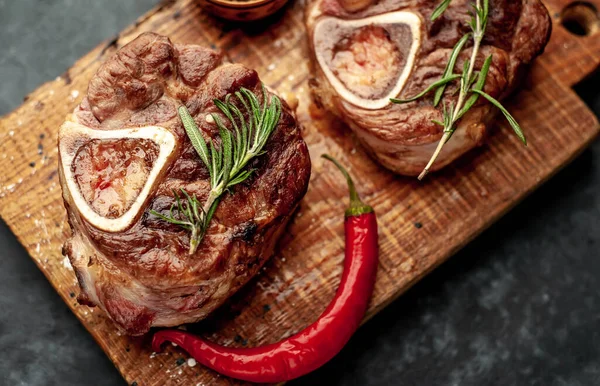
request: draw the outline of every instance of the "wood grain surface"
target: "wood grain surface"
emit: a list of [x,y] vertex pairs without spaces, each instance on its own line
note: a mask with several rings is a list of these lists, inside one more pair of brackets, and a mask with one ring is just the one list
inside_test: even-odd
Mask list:
[[60,77],[40,87],[26,98],[23,105],[0,120],[0,214],[43,272],[129,382],[144,385],[237,384],[197,365],[180,364],[186,354],[171,346],[164,354],[151,353],[148,338],[133,339],[120,334],[100,310],[78,305],[75,300],[78,290],[73,272],[60,249],[69,232],[58,180],[56,134],[65,116],[82,98],[90,78],[106,58],[141,32],[152,31],[169,35],[174,42],[203,44],[224,49],[231,60],[257,69],[263,81],[290,99],[298,98],[298,112],[314,165],[309,190],[276,253],[261,272],[208,321],[188,327],[220,343],[237,346],[252,346],[284,338],[315,320],[332,297],[339,282],[343,256],[343,211],[347,203],[345,183],[330,164],[324,164],[319,155],[328,152],[350,167],[364,200],[372,204],[379,215],[381,258],[374,296],[367,317],[373,316],[430,271],[439,265],[581,152],[598,134],[598,120],[569,87],[593,72],[600,62],[600,39],[595,35],[583,37],[572,35],[560,25],[562,10],[570,1],[546,0],[554,21],[554,34],[545,54],[533,66],[531,75],[507,106],[524,128],[530,143],[525,149],[501,120],[486,144],[420,184],[416,179],[395,176],[373,163],[343,126],[311,105],[308,84],[309,72],[301,2],[295,2],[267,21],[241,28],[209,17],[191,0],[164,2],[110,41],[94,49]]

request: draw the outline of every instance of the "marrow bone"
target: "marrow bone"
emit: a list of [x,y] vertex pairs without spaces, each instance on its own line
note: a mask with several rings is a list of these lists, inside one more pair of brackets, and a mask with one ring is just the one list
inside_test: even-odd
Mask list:
[[[404,86],[415,63],[415,58],[421,43],[421,19],[416,13],[404,11],[397,11],[355,20],[345,20],[333,17],[325,17],[318,21],[313,33],[316,58],[320,67],[335,90],[346,101],[362,108],[373,110],[384,108],[390,103],[389,99],[397,96]],[[403,27],[410,32],[410,39],[403,37],[407,47],[397,47],[400,51],[395,53],[404,64],[396,68],[396,74],[388,91],[381,95],[374,94],[373,98],[366,97],[350,89],[342,80],[344,74],[339,72],[345,69],[333,69],[336,44],[348,37],[342,31],[358,30],[362,28],[380,26],[387,30],[396,27]],[[363,83],[370,78],[374,83],[381,80],[377,74],[370,74],[360,68],[361,72],[358,81]],[[369,57],[370,52],[366,52],[366,60],[373,59]],[[395,58],[385,58],[388,62]],[[371,44],[373,50],[379,49]],[[381,62],[374,64],[381,66]],[[395,44],[395,39],[390,35]]]
[[[175,148],[176,138],[171,132],[164,128],[156,126],[151,126],[114,130],[96,130],[72,121],[65,121],[59,130],[59,148],[62,170],[67,189],[72,198],[74,203],[82,217],[93,226],[107,232],[120,232],[130,227],[138,216],[158,177],[167,165],[169,159]],[[159,148],[159,153],[139,194],[130,207],[120,216],[116,218],[108,218],[97,213],[84,197],[73,173],[73,164],[79,150],[90,141],[96,139],[145,139],[153,141]]]

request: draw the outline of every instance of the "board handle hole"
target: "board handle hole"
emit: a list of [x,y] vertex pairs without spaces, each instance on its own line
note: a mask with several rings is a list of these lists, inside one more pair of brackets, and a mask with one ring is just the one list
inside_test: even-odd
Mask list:
[[561,24],[570,32],[575,35],[582,36],[588,36],[598,32],[600,21],[596,7],[588,2],[577,1],[570,4],[563,9],[561,16]]

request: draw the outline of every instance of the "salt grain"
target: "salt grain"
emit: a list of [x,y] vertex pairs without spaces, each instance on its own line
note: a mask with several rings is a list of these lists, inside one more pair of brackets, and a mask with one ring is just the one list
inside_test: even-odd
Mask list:
[[277,66],[273,63],[272,63],[266,68],[270,71],[273,71],[276,67]]
[[177,347],[178,345],[176,343],[172,342],[171,341],[172,346]]
[[215,122],[213,117],[212,114],[207,114],[205,118],[205,121],[210,124],[214,123]]
[[12,136],[10,137],[14,136],[14,131],[12,130],[10,131],[9,132],[9,136]]
[[70,95],[73,100],[76,99],[79,95],[79,91],[77,90],[72,90],[70,94]]
[[190,367],[192,367],[196,366],[197,363],[195,359],[193,358],[189,358],[187,361],[187,365]]
[[70,261],[67,256],[64,256],[62,263],[63,267],[67,269],[72,270],[72,267]]

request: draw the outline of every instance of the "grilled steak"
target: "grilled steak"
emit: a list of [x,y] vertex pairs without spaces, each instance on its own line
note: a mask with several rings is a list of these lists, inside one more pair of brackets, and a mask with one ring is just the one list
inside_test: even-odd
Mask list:
[[[406,104],[390,104],[389,97],[404,99],[414,96],[442,77],[452,49],[462,36],[470,31],[469,23],[470,0],[453,0],[443,16],[433,22],[429,19],[438,1],[426,0],[310,0],[305,13],[315,77],[311,82],[316,101],[343,119],[351,128],[368,151],[384,166],[395,172],[406,175],[417,175],[426,165],[443,133],[441,127],[433,123],[433,119],[443,121],[440,109],[434,108],[431,96]],[[493,56],[484,91],[497,99],[504,99],[517,85],[527,65],[542,52],[549,38],[551,25],[548,13],[539,0],[490,0],[488,26],[474,69],[479,70],[487,56]],[[455,134],[445,146],[433,167],[438,170],[481,142],[495,110],[483,97],[459,122]],[[460,73],[464,60],[471,56],[471,48],[466,46],[457,62],[455,73]],[[454,86],[447,88],[442,104],[457,99]]]
[[224,63],[220,53],[194,45],[173,45],[167,37],[146,32],[122,48],[100,68],[89,84],[87,95],[62,126],[59,134],[60,174],[64,200],[73,234],[63,247],[77,275],[81,290],[79,303],[100,306],[127,334],[138,335],[147,332],[151,326],[171,326],[200,320],[221,304],[255,274],[270,256],[291,215],[306,191],[310,173],[310,158],[294,114],[283,101],[281,118],[265,147],[266,153],[254,159],[248,168],[254,169],[250,178],[223,195],[205,237],[195,254],[188,255],[189,232],[150,213],[151,209],[167,216],[174,201],[174,192],[183,189],[203,203],[210,189],[209,173],[189,141],[177,112],[178,105],[186,105],[205,138],[218,138],[218,130],[210,114],[216,112],[224,123],[228,121],[214,105],[213,98],[221,99],[243,87],[255,92],[262,102],[261,84],[256,72],[238,64]]

